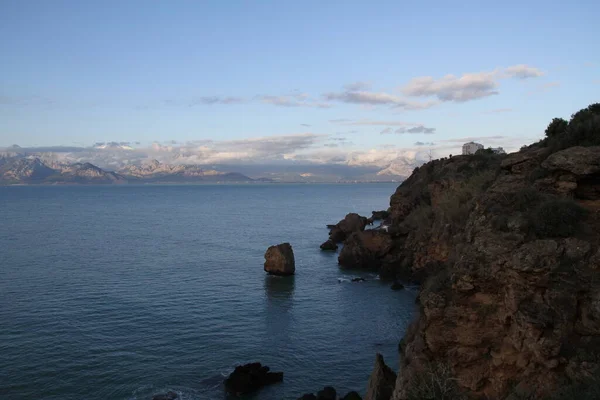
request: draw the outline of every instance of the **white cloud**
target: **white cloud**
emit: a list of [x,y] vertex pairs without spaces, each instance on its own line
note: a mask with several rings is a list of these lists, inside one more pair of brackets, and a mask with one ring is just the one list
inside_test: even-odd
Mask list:
[[432,77],[421,77],[412,79],[402,90],[405,95],[412,96],[434,96],[443,101],[464,102],[498,94],[497,88],[498,84],[495,79],[495,74],[487,72],[485,73],[465,74],[460,77],[449,75],[437,80]]
[[410,127],[412,128],[403,127],[396,129],[394,133],[399,134],[409,133],[416,134],[434,134],[436,130],[436,128],[429,128],[422,125],[417,125],[419,126]]
[[330,92],[323,95],[324,99],[328,101],[337,101],[345,103],[376,106],[377,105],[387,105],[396,108],[401,108],[407,110],[417,110],[429,108],[438,103],[435,102],[428,102],[424,103],[411,101],[398,96],[383,92],[353,91],[347,90],[342,92]]
[[326,103],[309,100],[307,95],[303,94],[296,95],[284,96],[279,96],[263,95],[258,97],[263,103],[270,104],[277,106],[288,107],[301,107],[324,108],[328,108],[332,107],[331,105]]
[[544,75],[544,74],[540,69],[521,64],[509,67],[504,70],[504,73],[510,77],[521,79],[540,77]]
[[521,64],[501,69],[497,69],[487,72],[468,73],[464,74],[459,77],[451,74],[438,79],[430,76],[413,78],[401,89],[406,96],[423,97],[437,97],[440,101],[447,102],[464,102],[484,98],[498,94],[499,80],[503,78],[510,78],[523,79],[539,77],[543,75],[543,72],[537,68]]

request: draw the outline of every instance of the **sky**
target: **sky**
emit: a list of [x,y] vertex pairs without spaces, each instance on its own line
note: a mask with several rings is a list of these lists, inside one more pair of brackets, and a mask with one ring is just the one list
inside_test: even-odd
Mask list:
[[[502,146],[511,151],[540,138],[552,117],[564,117],[600,99],[600,53],[598,49],[600,2],[588,0],[570,2],[526,1],[307,1],[176,1],[128,0],[124,1],[0,0],[0,146],[90,146],[97,142],[126,142],[136,146],[196,146],[231,158],[262,157],[274,142],[278,158],[350,159],[349,154],[387,158],[428,148],[442,155],[459,152],[462,143],[473,138],[487,146]],[[259,142],[264,153],[253,151]]]

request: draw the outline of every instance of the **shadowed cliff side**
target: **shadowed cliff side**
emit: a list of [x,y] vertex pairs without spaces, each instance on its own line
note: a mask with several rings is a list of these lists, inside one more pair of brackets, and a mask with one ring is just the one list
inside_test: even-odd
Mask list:
[[391,196],[388,230],[354,232],[345,240],[339,264],[379,270],[383,278],[411,280],[422,283],[419,298],[420,312],[400,345],[400,368],[392,398],[396,400],[474,398],[505,399],[571,398],[557,396],[564,388],[587,387],[600,371],[600,146],[571,146],[586,137],[585,145],[600,144],[600,122],[594,105],[574,115],[562,137],[550,135],[543,141],[504,157],[487,153],[436,160],[417,169]]

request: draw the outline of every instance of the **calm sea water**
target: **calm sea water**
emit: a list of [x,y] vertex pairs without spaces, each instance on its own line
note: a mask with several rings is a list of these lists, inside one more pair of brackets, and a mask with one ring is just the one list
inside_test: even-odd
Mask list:
[[[0,189],[0,399],[150,399],[154,393],[176,390],[183,399],[225,399],[221,380],[238,363],[259,361],[285,373],[284,383],[265,388],[255,399],[292,399],[330,384],[342,391],[357,390],[363,394],[376,352],[381,352],[390,366],[397,368],[397,345],[413,313],[415,290],[395,292],[372,276],[338,269],[336,255],[319,251],[319,244],[327,238],[326,223],[335,223],[348,212],[369,213],[373,210],[387,208],[395,184],[368,184],[360,185],[269,185],[4,187]],[[267,246],[286,241],[292,244],[296,258],[296,276],[289,278],[267,277],[262,269]],[[355,275],[372,279],[361,284],[347,281]]]

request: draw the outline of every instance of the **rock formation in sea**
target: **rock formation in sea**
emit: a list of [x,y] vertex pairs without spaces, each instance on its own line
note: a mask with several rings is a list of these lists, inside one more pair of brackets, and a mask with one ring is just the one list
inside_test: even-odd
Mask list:
[[270,372],[270,367],[261,365],[261,363],[256,362],[238,366],[235,369],[225,380],[224,383],[226,391],[231,394],[237,396],[241,396],[255,392],[265,386],[283,381],[283,372]]
[[385,363],[382,355],[377,352],[374,368],[369,378],[365,400],[390,400],[395,387],[396,375]]
[[268,273],[274,275],[286,276],[295,274],[295,261],[292,246],[288,243],[283,243],[274,246],[270,246],[267,250],[264,257],[265,257],[264,270]]
[[354,232],[363,231],[368,223],[368,219],[355,213],[349,213],[340,221],[334,225],[326,225],[330,230],[329,239],[321,245],[321,250],[337,250],[337,243],[342,242],[350,235]]
[[374,231],[355,230],[346,236],[339,260],[341,267],[357,267],[379,272],[382,279],[418,282],[421,288],[418,298],[419,312],[400,343],[400,363],[392,400],[430,398],[543,399],[572,387],[583,393],[594,383],[598,389],[600,372],[600,105],[593,105],[573,115],[567,129],[510,155],[496,155],[489,151],[434,160],[416,169],[391,197],[387,228]]

